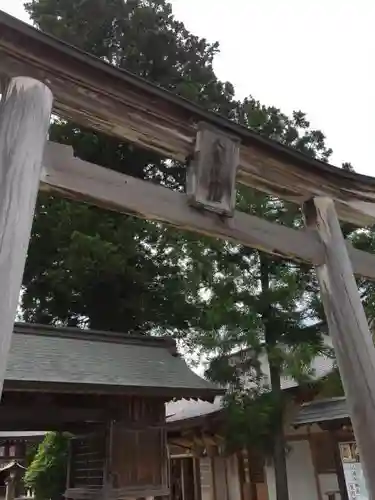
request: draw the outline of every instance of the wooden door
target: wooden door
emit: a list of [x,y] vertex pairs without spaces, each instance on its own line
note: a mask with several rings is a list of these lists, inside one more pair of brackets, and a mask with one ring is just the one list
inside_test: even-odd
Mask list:
[[193,457],[179,457],[171,459],[170,470],[171,500],[201,500],[201,487],[198,461]]

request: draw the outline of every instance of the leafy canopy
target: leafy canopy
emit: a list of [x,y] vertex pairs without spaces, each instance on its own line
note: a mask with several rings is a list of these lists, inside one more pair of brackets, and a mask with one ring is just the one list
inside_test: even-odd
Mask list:
[[68,452],[68,436],[61,433],[49,432],[45,437],[43,441],[39,446],[33,460],[27,470],[24,478],[25,486],[34,491],[36,500],[43,500],[47,499],[54,500],[60,500],[61,494],[65,489],[66,472],[66,468]]
[[[195,279],[208,298],[201,329],[195,329],[191,336],[189,345],[197,347],[211,359],[207,374],[212,379],[228,387],[225,403],[228,411],[227,432],[230,446],[245,443],[262,448],[268,452],[272,451],[275,430],[282,417],[283,397],[280,391],[280,377],[287,375],[307,385],[312,380],[311,360],[319,354],[331,355],[323,341],[325,326],[314,273],[309,266],[292,263],[234,243],[201,241],[201,257],[196,250],[191,259],[199,263],[195,268]],[[254,129],[261,134],[324,161],[328,158],[331,152],[326,146],[324,136],[320,131],[312,130],[304,114],[296,111],[290,118],[276,108],[264,106],[252,98],[247,98],[240,107],[238,116],[241,123]],[[303,223],[298,207],[242,186],[238,193],[237,205],[240,210],[289,227],[299,228]],[[245,356],[239,366],[231,361],[233,352],[243,352]],[[268,363],[271,373],[271,385],[265,385],[263,369]],[[207,272],[207,259],[212,263],[211,272]]]
[[[111,213],[81,204],[42,194],[39,198],[23,283],[24,289],[22,304],[25,320],[43,323],[60,323],[72,326],[85,324],[92,328],[132,332],[169,331],[185,332],[200,321],[200,299],[191,295],[183,260],[185,243],[183,234],[159,224]],[[184,26],[173,17],[170,5],[164,1],[134,1],[112,0],[107,2],[74,0],[34,0],[25,6],[37,26],[115,65],[128,70],[200,104],[206,108],[230,117],[237,104],[233,98],[233,86],[218,80],[212,68],[212,61],[219,47],[189,33]],[[76,154],[83,159],[179,190],[184,190],[185,165],[170,162],[111,137],[89,131],[73,123],[58,120],[51,126],[51,140],[73,145]]]
[[[184,340],[186,348],[204,353],[212,360],[208,373],[210,377],[227,385],[228,431],[232,442],[253,444],[275,450],[273,437],[282,434],[280,375],[287,374],[307,384],[311,378],[310,361],[317,353],[324,352],[322,337],[325,327],[315,279],[310,267],[286,262],[239,245],[210,238],[202,238],[153,223],[111,213],[81,204],[42,194],[39,198],[23,283],[22,305],[25,319],[45,323],[58,323],[129,332],[172,332]],[[191,34],[172,14],[171,6],[164,0],[33,0],[25,4],[32,19],[38,27],[103,59],[242,124],[270,138],[325,161],[331,152],[321,131],[312,130],[304,114],[298,111],[289,117],[276,108],[264,106],[250,96],[242,102],[236,101],[232,84],[217,79],[212,64],[219,47]],[[180,191],[184,190],[185,166],[122,142],[117,139],[87,130],[77,124],[58,119],[51,127],[51,139],[71,145],[80,158]],[[59,485],[65,448],[62,435],[49,434],[28,471],[27,481],[36,488],[38,494],[53,498],[52,483]],[[236,204],[240,210],[292,227],[298,227],[303,223],[297,207],[241,186]],[[371,231],[352,234],[352,227],[344,230],[362,249],[374,245]],[[228,355],[239,349],[253,354],[242,366],[232,366],[228,361]],[[265,355],[271,371],[271,387],[264,387],[258,359]],[[371,309],[373,292],[364,280],[362,286],[365,302]],[[351,170],[350,163],[342,167]]]

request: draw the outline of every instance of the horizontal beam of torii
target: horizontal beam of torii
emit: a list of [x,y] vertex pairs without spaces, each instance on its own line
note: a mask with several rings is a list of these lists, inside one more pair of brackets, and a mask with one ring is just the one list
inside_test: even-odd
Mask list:
[[[375,350],[353,274],[353,265],[356,272],[372,278],[375,271],[363,269],[373,267],[373,256],[355,251],[345,243],[337,217],[361,226],[372,224],[374,219],[375,179],[344,171],[307,157],[200,108],[189,102],[90,56],[0,12],[0,76],[7,81],[0,110],[0,284],[3,298],[0,302],[0,384],[3,383],[38,190],[48,187],[69,196],[134,215],[167,221],[180,227],[236,241],[277,254],[312,262],[316,267],[323,302],[360,452],[370,499],[375,500],[375,426]],[[159,153],[165,157],[182,161],[191,156],[187,179],[187,195],[152,189],[134,179],[73,159],[66,149],[45,144],[52,106],[58,114],[90,128],[103,131]],[[301,232],[279,227],[234,211],[235,180],[302,206],[308,230]],[[138,200],[132,190],[138,190]],[[121,196],[129,197],[122,203]]]
[[346,171],[303,155],[203,109],[128,72],[117,69],[101,60],[68,45],[0,11],[0,76],[29,76],[46,83],[54,95],[54,109],[56,113],[75,122],[123,139],[144,148],[159,152],[163,157],[183,161],[191,154],[199,123],[204,122],[241,140],[239,167],[237,171],[237,181],[287,200],[301,204],[313,196],[328,196],[334,200],[339,217],[360,226],[372,225],[375,215],[375,179]]
[[[67,198],[85,202],[106,209],[139,217],[144,219],[165,222],[173,226],[190,231],[232,241],[298,262],[306,262],[317,266],[324,262],[324,249],[316,231],[311,229],[294,229],[251,215],[235,211],[233,217],[225,218],[211,212],[193,208],[187,203],[185,194],[90,163],[74,157],[72,147],[51,142],[47,142],[44,153],[40,188],[44,191],[56,192]],[[354,248],[348,241],[347,246],[355,275],[375,280],[375,255]]]

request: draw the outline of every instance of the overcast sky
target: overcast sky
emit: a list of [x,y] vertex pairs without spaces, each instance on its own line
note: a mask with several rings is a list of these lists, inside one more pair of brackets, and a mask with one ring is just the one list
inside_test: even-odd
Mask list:
[[[375,38],[373,34],[375,23],[375,0],[230,0],[172,0],[175,15],[195,34],[220,43],[221,53],[216,57],[215,69],[219,78],[233,82],[239,98],[250,94],[265,104],[277,106],[287,113],[295,109],[305,111],[313,126],[320,129],[326,134],[328,144],[335,151],[330,163],[339,164],[344,161],[350,161],[359,172],[375,176],[375,167],[372,153],[375,141]],[[21,19],[28,20],[23,8],[23,0],[0,0],[0,8]]]

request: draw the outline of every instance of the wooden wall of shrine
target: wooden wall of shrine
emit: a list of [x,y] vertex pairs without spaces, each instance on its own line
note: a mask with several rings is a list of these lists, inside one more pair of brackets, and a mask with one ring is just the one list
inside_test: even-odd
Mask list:
[[200,456],[195,455],[191,448],[169,444],[169,450],[171,466],[171,500],[268,500],[268,494],[264,469],[264,460],[259,456],[247,450],[243,450],[235,454],[227,455],[216,453],[209,456],[205,453]]
[[72,499],[88,498],[101,492],[113,499],[128,497],[138,498],[164,496],[169,495],[168,467],[167,446],[166,441],[164,400],[153,398],[133,398],[124,401],[122,420],[111,420],[89,433],[77,435],[71,440],[67,488],[65,496]]

